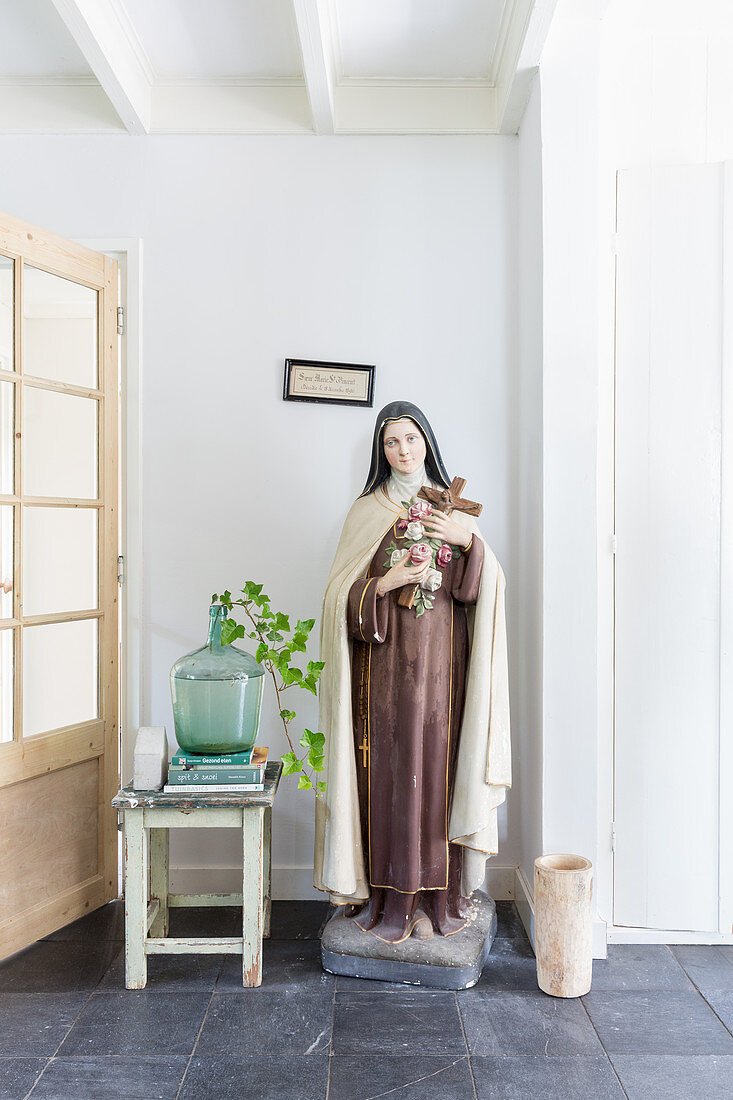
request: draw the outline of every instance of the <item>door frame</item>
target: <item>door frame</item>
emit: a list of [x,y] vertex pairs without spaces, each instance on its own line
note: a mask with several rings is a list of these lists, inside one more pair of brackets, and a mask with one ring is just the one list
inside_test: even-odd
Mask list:
[[[120,340],[120,507],[119,511],[120,551],[124,559],[124,580],[120,587],[120,740],[119,753],[121,780],[123,784],[133,775],[134,742],[146,708],[147,681],[144,672],[142,546],[142,300],[143,240],[135,237],[78,238],[79,242],[118,261],[120,277],[120,302],[124,311],[124,332]],[[119,870],[120,892],[122,871],[120,858]]]

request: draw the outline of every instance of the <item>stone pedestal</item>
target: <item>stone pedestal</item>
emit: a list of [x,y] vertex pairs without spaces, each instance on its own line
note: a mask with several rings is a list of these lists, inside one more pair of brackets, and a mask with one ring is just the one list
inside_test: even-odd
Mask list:
[[398,944],[386,943],[361,929],[341,911],[337,912],[325,926],[321,939],[322,964],[325,971],[339,975],[417,985],[446,990],[466,989],[476,984],[495,938],[497,925],[495,901],[478,891],[472,898],[472,912],[466,928],[446,938],[436,935],[427,940],[419,940],[412,936]]

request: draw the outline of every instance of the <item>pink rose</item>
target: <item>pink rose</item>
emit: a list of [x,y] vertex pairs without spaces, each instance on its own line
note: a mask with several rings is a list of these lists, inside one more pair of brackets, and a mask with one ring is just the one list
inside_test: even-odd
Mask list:
[[410,565],[417,565],[422,564],[431,558],[431,548],[425,543],[417,543],[410,548]]
[[451,562],[453,555],[451,547],[448,544],[444,543],[438,548],[436,555],[436,563],[439,568],[443,568]]
[[430,515],[432,511],[431,505],[427,502],[418,500],[409,507],[408,514],[408,521],[410,522],[422,520]]
[[408,519],[402,518],[397,521],[396,527],[398,531],[406,531],[408,524]]

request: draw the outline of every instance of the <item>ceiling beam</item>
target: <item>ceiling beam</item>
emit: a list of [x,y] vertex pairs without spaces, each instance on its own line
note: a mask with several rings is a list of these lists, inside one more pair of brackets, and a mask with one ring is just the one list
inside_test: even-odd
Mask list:
[[497,93],[498,132],[512,134],[518,131],[531,90],[532,81],[539,65],[541,54],[558,0],[510,0],[505,9],[499,36],[492,74]]
[[127,130],[131,134],[147,133],[150,129],[152,72],[144,52],[124,10],[118,0],[51,0]]
[[314,130],[316,134],[332,134],[334,130],[334,100],[335,66],[329,14],[323,0],[293,0],[293,4],[303,63],[303,72],[309,99]]

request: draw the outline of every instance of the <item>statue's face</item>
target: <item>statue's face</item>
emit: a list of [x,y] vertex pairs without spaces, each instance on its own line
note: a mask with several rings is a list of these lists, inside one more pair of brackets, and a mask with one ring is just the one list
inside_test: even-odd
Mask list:
[[419,468],[425,459],[426,453],[425,439],[413,421],[406,418],[385,425],[383,433],[383,446],[385,455],[391,467],[404,474],[412,473]]

